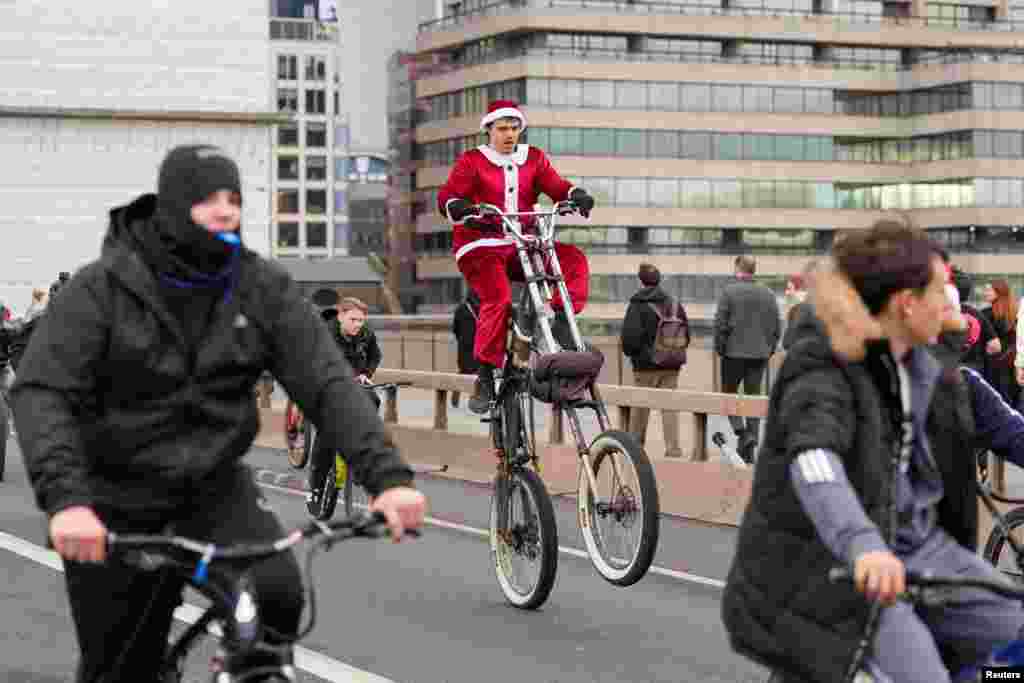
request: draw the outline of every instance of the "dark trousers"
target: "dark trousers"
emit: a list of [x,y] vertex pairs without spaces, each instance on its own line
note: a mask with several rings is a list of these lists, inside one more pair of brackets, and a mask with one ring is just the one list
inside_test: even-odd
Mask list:
[[[184,581],[165,571],[145,572],[123,565],[83,564],[65,561],[65,575],[73,621],[81,652],[76,683],[155,683],[158,666],[166,652],[173,611],[180,603]],[[263,542],[279,539],[285,533],[255,484],[250,469],[240,466],[219,477],[216,490],[196,501],[184,517],[179,514],[144,515],[101,509],[95,510],[111,530],[122,533],[162,533],[171,523],[175,534],[218,543]],[[267,559],[249,568],[262,623],[284,634],[297,634],[304,601],[299,568],[293,554],[289,553]]]
[[[321,489],[335,457],[335,451],[329,448],[325,442],[317,433],[310,459],[309,484],[311,489]],[[367,394],[374,404],[378,411],[382,402],[376,390],[367,389]]]
[[[721,370],[722,392],[727,393],[737,394],[739,386],[743,385],[744,395],[750,396],[762,394],[762,386],[768,359],[756,359],[721,357]],[[760,418],[745,418],[738,416],[730,416],[729,420],[737,436],[742,438],[745,432],[752,438],[757,439],[760,422]]]

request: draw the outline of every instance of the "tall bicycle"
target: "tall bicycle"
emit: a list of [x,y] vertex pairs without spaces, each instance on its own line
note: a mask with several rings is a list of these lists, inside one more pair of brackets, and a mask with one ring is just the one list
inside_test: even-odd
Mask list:
[[[383,518],[378,512],[371,515],[364,513],[331,523],[313,522],[272,543],[219,546],[187,538],[162,535],[123,535],[110,532],[107,538],[108,562],[120,562],[147,571],[167,571],[180,576],[211,602],[210,606],[175,642],[170,643],[162,661],[153,663],[153,679],[166,683],[179,683],[183,680],[185,660],[207,630],[216,625],[222,635],[218,656],[212,663],[212,683],[241,683],[254,680],[285,683],[296,680],[290,646],[310,633],[316,622],[316,594],[312,579],[312,563],[319,549],[330,550],[334,544],[355,537],[379,538],[387,534]],[[255,598],[244,571],[238,575],[239,565],[247,567],[269,557],[286,552],[304,540],[309,540],[313,545],[307,556],[303,573],[303,586],[309,597],[309,616],[306,625],[283,645],[271,645],[264,641],[266,627],[261,624]],[[263,662],[257,670],[246,666],[245,661],[258,653]]]
[[[659,499],[653,469],[641,444],[628,432],[613,429],[596,382],[604,357],[582,340],[555,248],[554,233],[558,217],[575,212],[573,202],[560,202],[547,211],[506,213],[491,204],[479,205],[481,214],[500,217],[504,235],[515,244],[525,281],[521,299],[511,318],[506,355],[499,388],[486,421],[490,423],[492,441],[499,461],[491,507],[490,540],[497,578],[508,601],[521,608],[536,608],[545,601],[554,583],[557,566],[557,532],[552,503],[541,479],[533,416],[534,398],[547,402],[566,414],[578,456],[577,519],[592,564],[603,578],[618,586],[630,586],[645,575],[653,561],[659,534]],[[552,302],[556,290],[560,296],[570,328],[574,349],[562,349],[553,336],[551,323],[555,315]],[[594,410],[601,432],[588,444],[578,411]],[[537,564],[536,577],[525,580],[516,575],[518,565]],[[520,220],[537,221],[537,235],[524,232]]]
[[[1008,497],[996,492],[993,488],[989,475],[988,453],[979,457],[978,478],[976,483],[981,500],[992,515],[994,524],[985,544],[982,553],[987,560],[1014,581],[1024,584],[1024,506],[1024,499]],[[1019,506],[1004,514],[999,511],[993,501]]]

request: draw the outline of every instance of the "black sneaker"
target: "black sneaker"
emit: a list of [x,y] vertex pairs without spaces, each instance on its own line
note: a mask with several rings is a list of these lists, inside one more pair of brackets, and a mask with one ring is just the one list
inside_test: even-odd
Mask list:
[[489,367],[485,368],[482,367],[475,383],[474,388],[474,393],[470,398],[468,402],[469,410],[474,413],[482,415],[490,412],[490,405],[495,400],[493,371]]

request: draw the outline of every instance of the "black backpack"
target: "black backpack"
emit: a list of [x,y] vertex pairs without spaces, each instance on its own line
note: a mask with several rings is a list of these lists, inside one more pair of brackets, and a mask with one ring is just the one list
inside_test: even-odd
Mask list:
[[652,302],[648,304],[655,312],[658,319],[655,337],[650,352],[650,356],[654,364],[660,368],[669,369],[677,369],[686,363],[686,350],[690,341],[690,337],[686,315],[675,303],[670,296],[662,309]]

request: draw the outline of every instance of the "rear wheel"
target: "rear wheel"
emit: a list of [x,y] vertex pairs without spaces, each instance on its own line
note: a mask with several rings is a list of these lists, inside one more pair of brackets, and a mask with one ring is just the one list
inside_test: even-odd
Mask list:
[[518,467],[507,476],[499,474],[495,479],[491,505],[489,532],[492,559],[499,585],[510,604],[522,609],[536,609],[544,603],[550,594],[556,578],[558,545],[556,520],[550,498],[539,476],[532,470]]
[[[1024,582],[1024,578],[1015,558],[1013,550],[1007,539],[1006,535],[1000,527],[995,526],[990,533],[984,548],[983,557],[1009,578],[1016,582]],[[1005,526],[1016,542],[1024,545],[1024,508],[1017,508],[1012,510],[1004,516]]]
[[310,431],[313,425],[298,414],[298,407],[290,403],[285,418],[288,463],[295,469],[301,469],[307,464],[310,451],[306,447],[311,438]]
[[615,585],[628,586],[637,582],[645,575],[653,561],[659,537],[659,500],[653,468],[643,448],[632,434],[616,430],[610,430],[598,436],[590,447],[591,464],[598,491],[592,491],[585,470],[580,472],[577,509],[579,527],[592,563],[601,576]]

